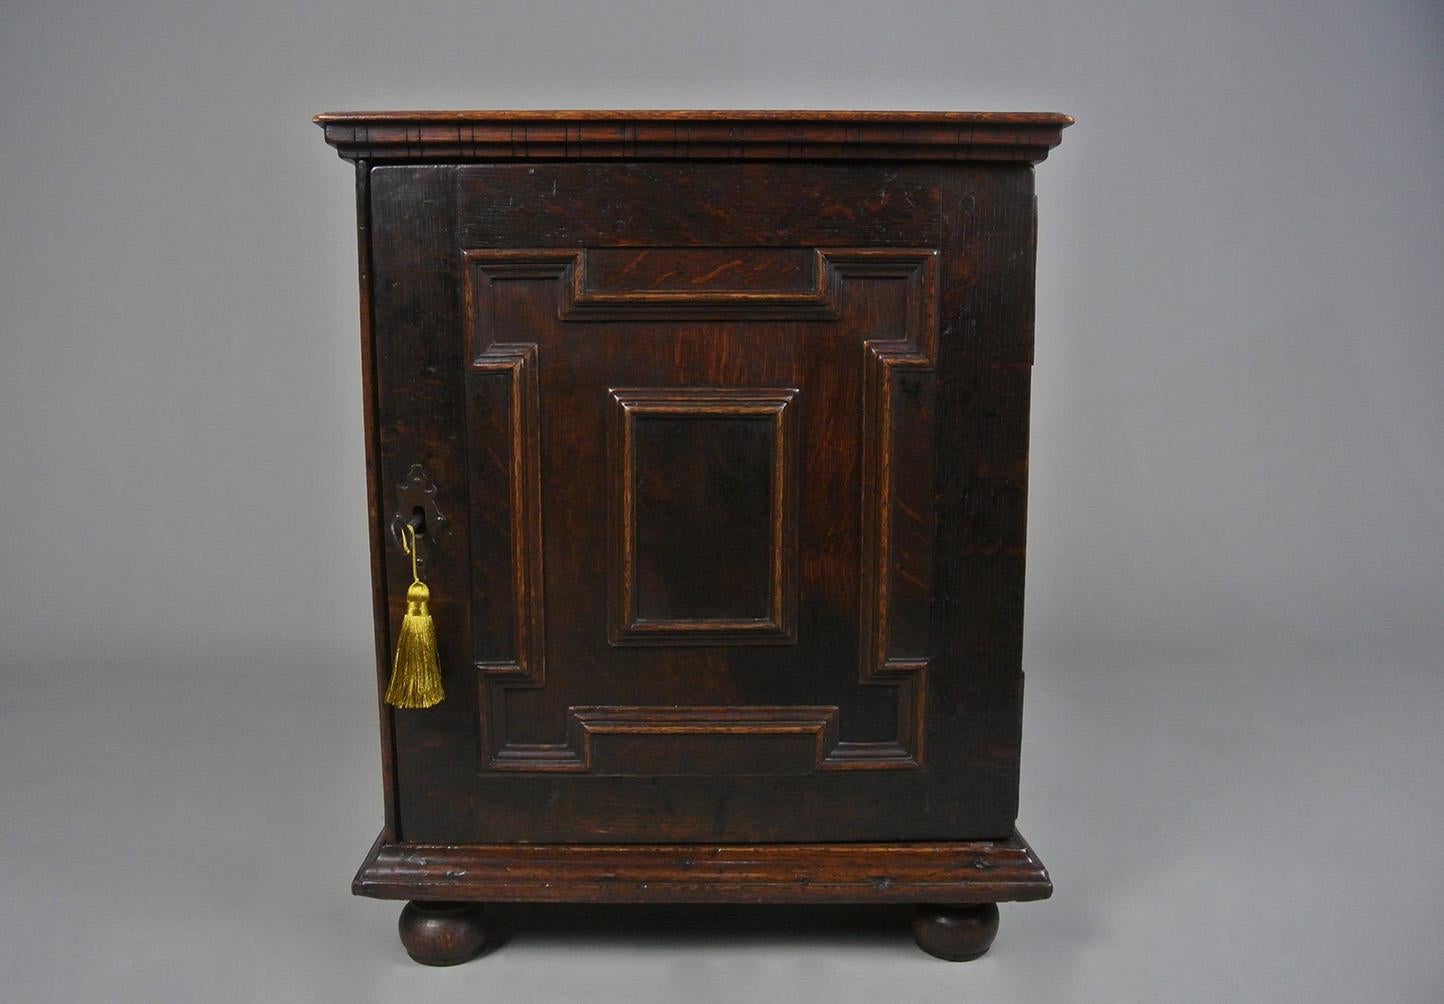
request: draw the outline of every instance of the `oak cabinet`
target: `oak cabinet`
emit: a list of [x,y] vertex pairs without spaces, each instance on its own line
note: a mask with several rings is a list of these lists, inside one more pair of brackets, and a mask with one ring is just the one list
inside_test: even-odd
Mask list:
[[919,902],[918,943],[944,958],[974,957],[992,940],[997,901],[1047,897],[1049,877],[1014,829],[1018,788],[1025,513],[1035,218],[1032,171],[1071,120],[1054,114],[768,112],[333,113],[317,117],[330,143],[356,167],[370,508],[379,678],[383,691],[412,569],[398,542],[404,522],[417,528],[421,575],[430,585],[446,699],[431,709],[380,709],[387,819],[354,884],[359,894],[407,899],[402,938],[418,962],[460,962],[482,946],[482,901]]

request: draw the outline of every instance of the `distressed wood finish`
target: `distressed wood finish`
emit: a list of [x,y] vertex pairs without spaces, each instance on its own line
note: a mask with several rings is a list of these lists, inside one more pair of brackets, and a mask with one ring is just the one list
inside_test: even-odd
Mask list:
[[1048,896],[1048,875],[1016,832],[1022,684],[1021,644],[1035,219],[1032,171],[1072,119],[1042,113],[528,112],[335,113],[316,117],[329,143],[356,165],[368,483],[379,693],[411,573],[392,528],[417,516],[447,699],[430,710],[381,709],[385,825],[354,886],[361,895],[414,899],[401,930],[417,960],[444,965],[472,955],[485,939],[479,911],[445,905],[469,901],[919,902],[918,944],[944,958],[974,957],[991,939],[997,913],[959,906]]
[[[655,207],[632,234],[675,233],[660,209],[684,184],[711,190],[740,180],[716,168],[567,168],[462,171],[458,180],[462,233],[519,186],[572,192],[580,203],[565,220],[542,216],[463,237],[463,243],[555,241],[561,223],[583,247],[460,248],[466,322],[469,450],[473,506],[472,571],[482,773],[475,821],[463,832],[434,829],[417,817],[407,832],[426,840],[706,840],[941,837],[962,827],[984,836],[1008,832],[1012,807],[981,799],[946,801],[925,772],[906,784],[870,782],[862,772],[916,770],[924,763],[934,497],[931,422],[938,337],[936,247],[791,246],[779,225],[730,230],[750,243],[727,247],[603,246],[623,199]],[[937,218],[917,208],[939,203],[936,171],[913,168],[894,207],[875,199],[862,233],[938,239]],[[739,182],[779,208],[804,188],[813,171],[788,167],[748,171]],[[798,235],[835,244],[849,233],[834,203],[814,190],[820,218],[797,217]],[[749,585],[732,572],[749,552],[767,594],[766,610],[732,609]],[[758,479],[747,468],[764,469],[771,502],[752,526],[741,517]],[[738,425],[746,414],[773,416],[773,433],[748,447]],[[806,814],[776,813],[778,796],[814,801]],[[644,450],[635,444],[637,422],[660,430]],[[810,477],[797,477],[798,439],[806,443]],[[857,185],[876,171],[851,169],[838,176]],[[504,775],[535,774],[534,793]],[[799,591],[812,597],[811,610],[797,611]],[[852,774],[829,784],[807,774]],[[702,540],[709,522],[725,535]]]
[[1004,840],[937,843],[748,845],[390,845],[377,842],[354,880],[353,891],[359,895],[387,898],[435,899],[444,895],[463,899],[524,902],[722,902],[745,903],[910,902],[955,904],[1047,899],[1052,893],[1047,873],[1027,843],[1016,832]]
[[1069,116],[1048,113],[773,111],[613,111],[340,112],[320,114],[314,119],[343,157],[374,160],[656,159],[899,160],[1016,160],[1037,163],[1061,140],[1061,131],[1073,122]]

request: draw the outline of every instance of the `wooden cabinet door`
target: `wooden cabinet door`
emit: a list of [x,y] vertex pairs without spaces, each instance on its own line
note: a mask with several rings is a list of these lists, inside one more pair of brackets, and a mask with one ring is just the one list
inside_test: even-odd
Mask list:
[[[1019,655],[1033,217],[1030,169],[1021,166],[631,163],[390,166],[371,170],[370,212],[381,506],[420,464],[446,522],[423,552],[439,628],[447,700],[432,710],[391,712],[392,806],[402,840],[433,842],[734,842],[1001,837],[1015,815],[1020,688]],[[393,626],[409,581],[404,556],[392,545],[387,570]]]

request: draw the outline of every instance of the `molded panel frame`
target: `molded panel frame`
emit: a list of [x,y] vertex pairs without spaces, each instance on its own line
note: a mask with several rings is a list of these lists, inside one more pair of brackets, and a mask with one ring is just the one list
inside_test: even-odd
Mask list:
[[[794,388],[673,387],[669,388],[611,388],[612,403],[609,465],[610,537],[613,555],[609,570],[609,642],[614,645],[726,645],[795,644],[797,636],[796,404],[799,392]],[[687,418],[695,420],[766,419],[773,425],[772,482],[770,486],[769,614],[759,618],[642,618],[637,567],[638,465],[637,424],[654,418]]]

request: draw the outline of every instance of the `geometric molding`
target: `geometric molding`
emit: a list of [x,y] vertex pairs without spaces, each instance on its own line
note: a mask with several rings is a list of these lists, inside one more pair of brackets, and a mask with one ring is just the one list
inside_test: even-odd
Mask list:
[[[614,645],[717,645],[788,644],[796,641],[796,477],[795,408],[789,407],[798,393],[794,389],[679,387],[611,389],[609,488],[612,559],[609,580],[609,641]],[[765,596],[766,611],[747,616],[643,616],[639,569],[639,484],[644,478],[645,453],[639,449],[639,427],[660,421],[679,421],[698,430],[713,426],[712,436],[722,445],[739,423],[760,421],[771,427],[769,457],[754,466],[765,468],[769,535],[762,587],[753,591]],[[672,555],[673,562],[692,576],[701,572],[686,555]],[[660,474],[664,486],[684,479],[675,472]],[[717,542],[708,540],[709,549],[717,550]],[[698,480],[705,488],[707,471]]]
[[[636,773],[655,776],[759,773],[772,774],[810,774],[835,744],[838,708],[822,706],[664,707],[571,707],[566,742],[557,744],[512,745],[501,751],[491,765],[492,769],[592,773],[608,776]],[[614,736],[629,740],[626,769],[611,766],[619,758],[606,747]],[[708,736],[714,741],[699,747],[692,740]],[[720,748],[735,755],[721,758],[715,755]],[[645,736],[649,742],[639,746],[633,740]]]
[[814,250],[810,279],[794,289],[767,290],[717,288],[690,284],[675,288],[596,288],[591,281],[587,249],[491,249],[463,252],[468,262],[478,264],[489,277],[559,278],[557,318],[567,321],[760,320],[837,320],[842,283],[826,252]]
[[[895,758],[910,766],[920,766],[923,760],[927,657],[922,653],[900,656],[891,654],[890,630],[894,613],[894,522],[900,512],[913,519],[919,506],[898,505],[898,491],[911,486],[896,483],[894,459],[901,447],[896,426],[897,387],[904,371],[931,371],[937,356],[936,252],[913,255],[870,250],[838,257],[834,264],[849,277],[892,277],[907,282],[907,321],[899,339],[865,342],[863,493],[860,683],[898,687],[898,738],[896,742],[846,744],[840,756],[854,756],[871,767],[880,759]],[[925,570],[914,570],[913,577],[931,582],[931,562]],[[931,482],[920,487],[930,495]]]
[[585,159],[915,161],[1003,160],[1036,163],[1043,160],[1073,120],[1067,115],[1043,113],[839,111],[738,111],[734,110],[610,111],[417,111],[324,113],[312,119],[343,158],[380,161],[455,160],[508,161]]
[[[826,251],[812,251],[808,281],[790,289],[740,289],[706,285],[695,280],[676,287],[627,288],[623,287],[604,288],[592,282],[587,251],[574,252],[562,288],[558,315],[566,321],[667,320],[835,320],[840,316],[841,280]],[[700,255],[697,251],[667,249],[672,261]],[[763,249],[735,249],[743,253],[761,254]]]
[[508,427],[511,446],[505,495],[511,516],[510,559],[513,608],[514,658],[479,662],[475,665],[485,676],[510,678],[535,686],[544,685],[544,609],[542,583],[542,540],[540,483],[539,411],[536,344],[492,344],[473,361],[471,371],[478,376],[500,375],[508,381]]
[[[586,773],[602,776],[706,776],[742,774],[799,775],[822,771],[869,769],[907,769],[919,766],[910,756],[894,752],[901,743],[850,743],[839,739],[839,709],[835,706],[613,706],[569,708],[566,739],[559,743],[509,743],[494,754],[487,767],[498,771]],[[619,748],[615,737],[626,737],[626,747]],[[697,737],[711,737],[699,744]]]
[[[511,659],[477,660],[476,668],[491,685],[480,688],[483,761],[488,769],[508,771],[588,771],[596,759],[586,745],[625,727],[640,735],[705,734],[691,713],[720,713],[716,728],[734,735],[778,735],[777,722],[759,725],[758,713],[782,712],[796,729],[814,730],[824,745],[814,767],[819,771],[917,769],[924,762],[927,653],[893,651],[893,627],[901,605],[894,598],[900,577],[929,590],[931,566],[900,570],[893,544],[899,518],[914,518],[932,503],[908,505],[900,500],[908,480],[895,478],[894,456],[909,437],[898,429],[898,407],[917,395],[897,390],[905,373],[930,381],[937,356],[936,250],[903,248],[815,249],[811,283],[794,291],[699,288],[596,291],[588,286],[585,249],[476,249],[463,251],[469,366],[471,376],[503,374],[509,378],[511,554],[515,650]],[[837,738],[836,709],[737,707],[733,708],[571,709],[564,743],[519,743],[505,739],[496,690],[545,686],[537,345],[493,342],[492,299],[496,280],[558,278],[557,317],[564,320],[835,320],[841,317],[848,279],[896,279],[906,284],[905,308],[896,338],[868,340],[864,345],[861,610],[859,684],[897,689],[897,725],[894,739],[862,742]],[[755,630],[746,643],[786,643],[795,639],[795,601],[789,602],[786,477],[774,486],[774,556],[781,555],[780,599],[766,618],[749,619],[748,625],[693,621],[659,627],[702,644],[741,644],[737,634]],[[621,395],[672,394],[671,407],[718,408],[727,392],[760,396],[750,407],[766,407],[778,417],[777,470],[795,468],[793,437],[784,430],[796,391],[766,388],[655,388],[614,390],[614,407],[625,410]],[[623,582],[610,604],[609,635],[615,644],[639,644],[649,629],[624,606],[628,590]],[[611,463],[614,501],[629,480]],[[628,724],[627,714],[641,710],[651,717]],[[626,540],[614,521],[613,544]],[[910,487],[931,495],[932,483]],[[926,619],[915,602],[907,613]],[[821,710],[834,713],[820,725]],[[619,456],[628,452],[623,433]]]

